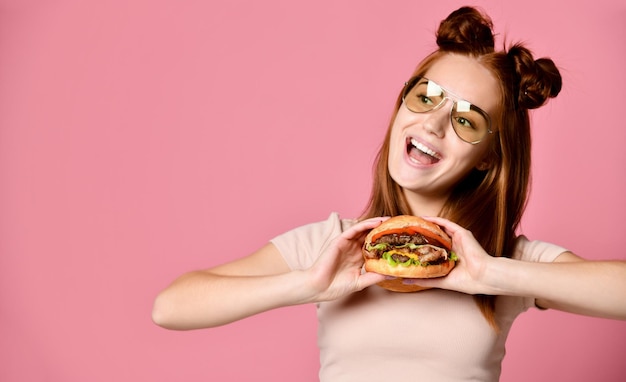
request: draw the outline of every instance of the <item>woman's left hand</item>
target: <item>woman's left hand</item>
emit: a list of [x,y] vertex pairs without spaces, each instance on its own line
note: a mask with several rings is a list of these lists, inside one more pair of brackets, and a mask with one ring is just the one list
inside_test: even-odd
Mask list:
[[564,252],[552,262],[538,262],[513,260],[506,257],[494,257],[485,252],[471,232],[443,218],[425,218],[443,227],[452,239],[452,250],[456,253],[458,260],[455,266],[447,276],[430,279],[404,279],[405,283],[419,285],[425,287],[446,289],[471,294],[504,295],[531,297],[535,299],[537,306],[590,316],[626,320],[626,306],[623,302],[626,298],[626,260],[587,261],[569,252]]
[[452,240],[452,250],[458,258],[455,266],[447,276],[429,279],[405,279],[403,283],[410,284],[415,284],[426,287],[446,289],[453,290],[470,294],[488,294],[492,291],[482,282],[489,262],[495,259],[484,251],[471,232],[456,224],[446,219],[437,217],[425,217],[425,219],[437,224],[443,228],[450,236]]

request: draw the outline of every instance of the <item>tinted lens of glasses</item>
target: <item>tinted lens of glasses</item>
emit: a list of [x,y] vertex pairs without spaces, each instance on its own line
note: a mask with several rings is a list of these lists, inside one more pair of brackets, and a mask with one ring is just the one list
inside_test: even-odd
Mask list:
[[[470,143],[479,143],[490,131],[490,118],[486,112],[466,101],[462,100],[454,100],[450,114],[452,125],[457,135],[463,140]],[[447,99],[452,100],[439,85],[423,77],[414,77],[406,85],[404,90],[403,99],[406,106],[409,110],[418,113],[424,113],[436,110],[444,105]]]

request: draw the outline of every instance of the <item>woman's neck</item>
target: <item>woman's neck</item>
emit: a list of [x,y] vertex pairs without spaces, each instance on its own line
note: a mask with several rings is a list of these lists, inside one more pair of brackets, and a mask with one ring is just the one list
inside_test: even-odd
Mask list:
[[412,214],[418,216],[438,216],[443,208],[448,198],[448,195],[426,195],[420,194],[404,189],[403,192]]

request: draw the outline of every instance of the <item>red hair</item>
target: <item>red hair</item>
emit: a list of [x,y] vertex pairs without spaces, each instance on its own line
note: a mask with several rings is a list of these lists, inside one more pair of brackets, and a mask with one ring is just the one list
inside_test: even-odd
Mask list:
[[[451,54],[460,54],[474,59],[490,71],[498,81],[500,89],[499,112],[493,118],[494,137],[489,153],[490,167],[485,172],[474,169],[455,186],[440,214],[471,231],[484,249],[493,256],[511,257],[515,244],[516,232],[526,205],[529,190],[531,159],[531,140],[529,114],[528,110],[541,106],[551,97],[555,97],[561,90],[561,77],[553,61],[547,58],[534,59],[531,52],[520,44],[498,51],[494,49],[493,27],[490,18],[474,8],[463,7],[451,13],[440,25],[437,34],[438,49],[425,58],[417,67],[412,75],[422,75],[442,57]],[[402,103],[401,92],[398,96],[386,136],[375,160],[372,191],[362,218],[412,214],[401,188],[391,177],[388,168],[391,126]],[[495,296],[475,296],[479,309],[495,329]]]

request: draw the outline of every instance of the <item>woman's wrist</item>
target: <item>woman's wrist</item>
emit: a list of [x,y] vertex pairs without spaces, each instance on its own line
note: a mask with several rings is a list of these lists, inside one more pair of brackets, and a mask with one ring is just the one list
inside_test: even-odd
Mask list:
[[519,262],[515,260],[503,257],[493,257],[488,261],[483,273],[484,276],[483,285],[486,291],[482,294],[495,295],[514,295],[520,293],[519,282],[523,269],[516,266]]

